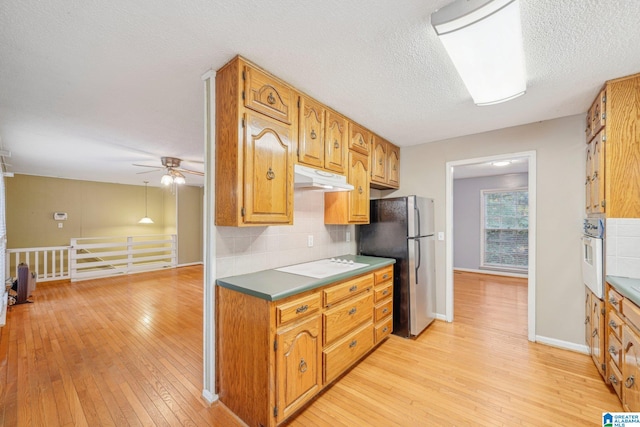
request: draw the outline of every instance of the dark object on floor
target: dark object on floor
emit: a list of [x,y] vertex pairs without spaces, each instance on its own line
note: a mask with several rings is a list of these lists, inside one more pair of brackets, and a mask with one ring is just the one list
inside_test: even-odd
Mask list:
[[20,263],[18,266],[18,281],[17,290],[16,304],[29,303],[28,297],[35,288],[35,277],[30,274],[28,265],[24,263]]

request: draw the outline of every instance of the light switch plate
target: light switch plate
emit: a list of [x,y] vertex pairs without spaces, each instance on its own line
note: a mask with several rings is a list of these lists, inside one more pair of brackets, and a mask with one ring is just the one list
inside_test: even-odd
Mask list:
[[444,232],[438,232],[438,240],[440,241],[444,241]]
[[346,234],[346,242],[350,242],[351,240],[351,232],[347,231]]
[[313,247],[313,235],[308,235],[308,247]]

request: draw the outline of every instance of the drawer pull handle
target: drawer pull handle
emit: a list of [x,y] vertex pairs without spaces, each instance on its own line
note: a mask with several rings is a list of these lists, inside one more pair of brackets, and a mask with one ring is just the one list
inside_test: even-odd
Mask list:
[[349,310],[348,314],[350,315],[354,315],[356,313],[357,309],[358,308],[354,307],[353,308]]
[[586,316],[586,318],[584,323],[586,326],[587,322],[588,324],[590,320],[590,316]]
[[384,327],[382,332],[385,333],[388,331],[388,327]]
[[276,101],[275,97],[274,97],[272,92],[270,92],[267,98],[267,102],[271,105],[275,104],[276,102]]
[[340,145],[336,139],[334,142],[334,148],[337,149],[341,146]]
[[619,384],[618,383],[618,382],[617,378],[613,375],[612,374],[609,378],[610,382],[615,385]]
[[634,376],[632,375],[625,380],[625,385],[627,388],[631,388],[633,386],[634,382]]
[[389,277],[388,274],[384,274],[383,277],[383,279],[387,279]]
[[361,146],[364,145],[364,142],[361,136],[359,139],[359,143]]
[[610,320],[609,325],[610,327],[614,328],[614,329],[618,327],[617,323],[613,320]]
[[313,128],[310,134],[311,139],[316,139],[317,137],[317,135],[314,129]]
[[270,166],[267,172],[266,176],[268,180],[273,180],[275,177],[275,173]]
[[613,305],[617,305],[618,303],[618,302],[614,297],[610,297],[609,302]]
[[358,289],[357,285],[355,285],[349,288],[349,292],[354,292]]
[[383,163],[382,159],[381,158],[378,162],[379,165],[382,165]]
[[614,347],[613,345],[609,347],[609,350],[608,350],[611,355],[616,356],[617,356],[618,352],[616,350],[615,345]]
[[594,337],[598,335],[598,331],[596,328],[592,333],[592,337]]
[[363,189],[362,186],[359,186],[358,189],[358,193],[361,194],[363,193]]
[[385,289],[382,293],[383,295],[387,295],[388,293],[388,289]]
[[306,362],[302,357],[299,366],[299,370],[302,374],[303,373],[307,371],[307,364]]
[[356,346],[357,344],[357,340],[353,340],[349,345],[349,348],[352,348]]
[[388,312],[388,308],[386,306],[382,311],[383,314],[386,314]]
[[296,309],[296,314],[298,314],[306,312],[308,309],[309,308],[307,304],[301,306]]

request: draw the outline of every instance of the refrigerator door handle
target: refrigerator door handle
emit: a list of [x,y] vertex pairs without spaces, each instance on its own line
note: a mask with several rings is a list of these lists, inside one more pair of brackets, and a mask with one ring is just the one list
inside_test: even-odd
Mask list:
[[416,216],[416,223],[417,227],[416,234],[413,236],[421,236],[420,223],[421,225],[420,211],[416,204],[415,206],[414,204],[414,209]]
[[415,273],[416,271],[415,277],[416,285],[419,284],[418,281],[418,272],[421,265],[421,243],[419,239],[414,239],[414,245],[415,243],[417,249],[416,252],[416,262]]

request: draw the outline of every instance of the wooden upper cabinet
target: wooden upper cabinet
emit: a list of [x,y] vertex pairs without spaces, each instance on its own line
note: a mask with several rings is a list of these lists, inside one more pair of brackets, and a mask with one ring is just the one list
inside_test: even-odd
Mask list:
[[337,113],[327,109],[326,111],[325,134],[325,168],[331,171],[341,174],[346,174],[346,163],[347,149],[349,140],[348,125],[347,119]]
[[293,190],[291,185],[293,165],[291,149],[291,132],[290,128],[273,119],[249,112],[247,112],[245,121],[244,168],[244,181],[245,205],[244,222],[260,224],[267,223],[292,223],[293,217]]
[[349,149],[357,151],[364,154],[369,154],[372,136],[371,132],[359,125],[354,123],[349,123],[350,130]]
[[604,176],[605,144],[604,130],[601,130],[592,141],[590,144],[591,150],[591,194],[589,198],[591,205],[591,213],[605,213],[604,182]]
[[323,105],[312,99],[304,96],[300,96],[299,101],[299,128],[298,151],[298,162],[319,168],[323,168],[325,163],[325,151],[324,147],[325,133],[325,109]]
[[371,160],[371,180],[372,184],[377,182],[378,183],[386,184],[388,180],[388,172],[387,168],[388,164],[388,142],[379,137],[375,136],[373,138],[373,146]]
[[293,102],[293,90],[280,81],[249,63],[240,57],[236,57],[217,72],[215,82],[216,121],[215,130],[215,156],[217,166],[215,170],[215,224],[221,226],[279,225],[293,223],[293,150],[297,137],[297,118]]
[[348,151],[348,182],[354,186],[354,189],[346,192],[333,192],[325,193],[325,224],[364,224],[369,223],[369,216],[370,204],[369,197],[370,193],[369,184],[369,159],[367,155],[351,150]]
[[390,189],[399,188],[399,168],[400,164],[399,153],[399,148],[388,141],[374,134],[373,138],[371,160],[371,187],[379,189]]
[[288,124],[292,123],[294,112],[294,93],[292,89],[265,73],[249,65],[245,65],[243,75],[245,80],[244,101],[246,107]]
[[593,144],[589,143],[586,149],[586,161],[585,168],[586,172],[585,177],[585,212],[588,214],[592,213],[592,204],[591,200],[592,196],[592,186],[593,162],[593,152],[592,154]]

